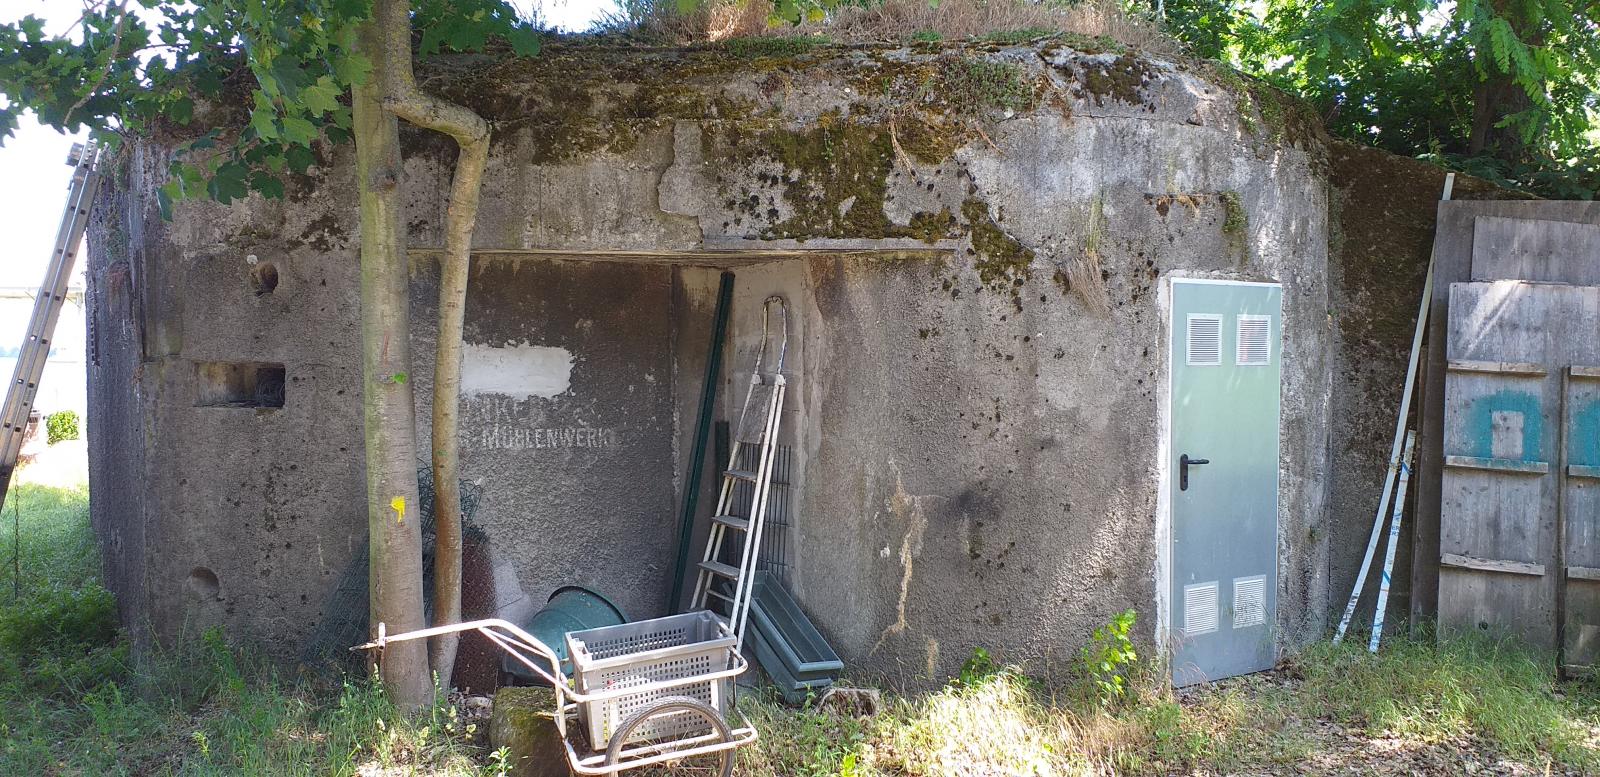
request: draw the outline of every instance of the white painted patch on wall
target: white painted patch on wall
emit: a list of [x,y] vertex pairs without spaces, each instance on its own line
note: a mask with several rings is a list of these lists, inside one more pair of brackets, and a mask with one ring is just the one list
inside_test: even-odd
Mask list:
[[523,343],[501,347],[466,344],[463,352],[462,375],[462,392],[467,395],[497,394],[516,398],[553,397],[569,391],[574,357],[564,348],[534,345]]

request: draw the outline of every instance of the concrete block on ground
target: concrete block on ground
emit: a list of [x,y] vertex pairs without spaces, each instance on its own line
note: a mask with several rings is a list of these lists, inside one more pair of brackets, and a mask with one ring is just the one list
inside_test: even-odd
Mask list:
[[571,775],[564,748],[555,724],[553,694],[548,689],[528,687],[505,687],[496,690],[490,721],[489,735],[492,748],[508,748],[513,766],[511,772],[514,777],[567,777]]

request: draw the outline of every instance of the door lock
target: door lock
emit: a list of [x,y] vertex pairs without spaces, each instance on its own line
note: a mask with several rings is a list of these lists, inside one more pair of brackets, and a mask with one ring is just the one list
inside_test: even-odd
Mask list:
[[1192,458],[1187,454],[1180,455],[1180,491],[1186,491],[1188,486],[1189,471],[1189,467],[1193,465],[1201,465],[1210,463],[1209,459],[1204,459]]

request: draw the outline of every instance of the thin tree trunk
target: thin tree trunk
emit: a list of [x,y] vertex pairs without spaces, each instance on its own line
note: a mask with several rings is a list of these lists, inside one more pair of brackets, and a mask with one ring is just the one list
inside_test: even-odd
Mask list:
[[[391,633],[424,628],[420,520],[415,463],[415,414],[410,376],[408,267],[402,239],[400,190],[401,162],[397,119],[383,108],[388,54],[380,19],[374,18],[360,26],[358,48],[375,65],[372,77],[353,90],[360,219],[361,304],[367,496],[370,551],[369,596],[373,629],[381,622]],[[389,645],[381,657],[381,676],[391,699],[402,709],[414,710],[432,701],[432,689],[425,646],[414,641]]]
[[[459,485],[459,401],[462,345],[471,243],[490,143],[488,122],[468,108],[424,94],[416,86],[411,63],[409,4],[392,0],[383,2],[379,20],[389,35],[387,65],[390,88],[383,107],[410,123],[452,136],[459,149],[446,216],[446,252],[440,263],[437,346],[432,403],[432,472],[435,491],[434,509],[436,533],[434,588],[434,625],[457,623],[461,620],[462,568],[462,521]],[[460,635],[452,633],[433,638],[429,653],[441,687],[450,688]]]
[[1468,143],[1468,154],[1474,156],[1487,154],[1510,164],[1526,161],[1529,156],[1530,145],[1521,135],[1517,128],[1496,126],[1506,117],[1528,109],[1533,104],[1525,90],[1508,75],[1496,74],[1475,86],[1473,92],[1473,118]]

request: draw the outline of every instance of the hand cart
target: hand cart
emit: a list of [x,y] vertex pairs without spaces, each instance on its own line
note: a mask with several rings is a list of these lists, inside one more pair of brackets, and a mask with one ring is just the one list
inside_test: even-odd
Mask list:
[[733,750],[756,740],[756,729],[740,713],[737,726],[730,725],[732,680],[749,666],[736,649],[737,638],[720,616],[702,610],[655,619],[566,633],[567,659],[565,669],[553,649],[516,625],[501,619],[486,619],[389,635],[380,622],[377,639],[352,650],[380,649],[389,643],[427,638],[453,632],[478,631],[554,688],[557,730],[562,739],[572,771],[582,775],[614,775],[627,770],[653,766],[669,767],[692,758],[716,764],[698,769],[703,773],[731,777],[735,758]]

